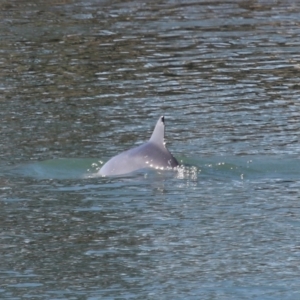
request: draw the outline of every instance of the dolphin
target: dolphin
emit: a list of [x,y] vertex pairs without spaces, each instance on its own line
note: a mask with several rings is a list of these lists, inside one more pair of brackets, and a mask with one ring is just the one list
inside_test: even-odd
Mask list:
[[168,150],[165,145],[164,140],[165,129],[164,116],[161,116],[157,122],[153,132],[148,142],[136,147],[123,152],[113,157],[104,164],[97,174],[104,176],[110,176],[127,174],[137,170],[148,168],[152,168],[161,170],[166,169],[170,169],[179,165],[177,161]]

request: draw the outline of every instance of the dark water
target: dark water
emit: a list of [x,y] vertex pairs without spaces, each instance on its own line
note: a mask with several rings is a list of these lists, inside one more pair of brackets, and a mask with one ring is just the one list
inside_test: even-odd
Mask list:
[[[0,77],[0,118],[1,122],[0,159],[0,299],[299,299],[300,220],[299,98],[300,42],[300,8],[297,1],[94,1],[10,1],[0,2]],[[158,118],[163,113],[166,117],[168,148],[183,165],[177,171],[163,172],[149,171],[116,178],[100,178],[95,175],[102,163],[115,154],[147,140]]]

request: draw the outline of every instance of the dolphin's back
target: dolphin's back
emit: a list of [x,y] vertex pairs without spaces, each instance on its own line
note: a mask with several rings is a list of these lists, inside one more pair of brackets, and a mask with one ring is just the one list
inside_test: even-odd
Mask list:
[[161,147],[149,141],[137,147],[123,152],[113,157],[100,169],[99,174],[106,176],[120,175],[130,173],[140,169],[149,168],[162,169],[173,168],[178,166],[178,162],[165,147]]

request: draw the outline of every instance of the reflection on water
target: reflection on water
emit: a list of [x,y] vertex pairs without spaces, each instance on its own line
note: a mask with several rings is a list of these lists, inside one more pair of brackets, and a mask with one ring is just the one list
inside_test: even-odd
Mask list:
[[[174,2],[154,1],[143,3],[139,1],[15,1],[0,2],[1,42],[0,71],[1,77],[0,208],[0,295],[2,299],[33,298],[120,298],[249,299],[298,299],[299,219],[298,215],[299,167],[298,157],[299,107],[299,63],[300,9],[295,1]],[[93,176],[100,164],[113,155],[142,142],[150,136],[153,122],[162,114],[166,115],[168,149],[184,164],[175,172],[145,172],[119,178],[101,178]]]

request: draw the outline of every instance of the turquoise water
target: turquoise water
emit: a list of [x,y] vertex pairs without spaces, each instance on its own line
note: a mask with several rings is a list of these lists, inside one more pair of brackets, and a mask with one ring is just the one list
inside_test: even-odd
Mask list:
[[[300,186],[299,133],[299,59],[300,11],[295,2],[236,1],[232,2],[153,1],[145,4],[138,1],[51,1],[17,1],[1,3],[0,108],[1,139],[0,148],[0,299],[234,299],[300,299],[298,260],[300,253],[299,190]],[[159,115],[165,115],[167,147],[181,164],[177,170],[160,172],[153,170],[143,170],[120,177],[99,177],[97,172],[103,163],[116,154],[148,140]]]
[[7,176],[16,176],[40,179],[60,179],[64,180],[71,179],[78,179],[98,178],[101,180],[123,178],[132,178],[134,181],[137,175],[146,178],[149,176],[162,176],[166,175],[172,178],[185,179],[193,178],[196,181],[205,179],[238,180],[242,182],[258,179],[266,179],[295,180],[299,177],[300,167],[300,159],[296,157],[266,156],[248,156],[226,157],[213,157],[201,158],[183,157],[177,158],[180,163],[179,167],[172,170],[159,171],[150,169],[145,169],[120,176],[105,177],[98,174],[99,169],[105,163],[105,159],[78,158],[72,159],[62,158],[17,165],[6,169]]

